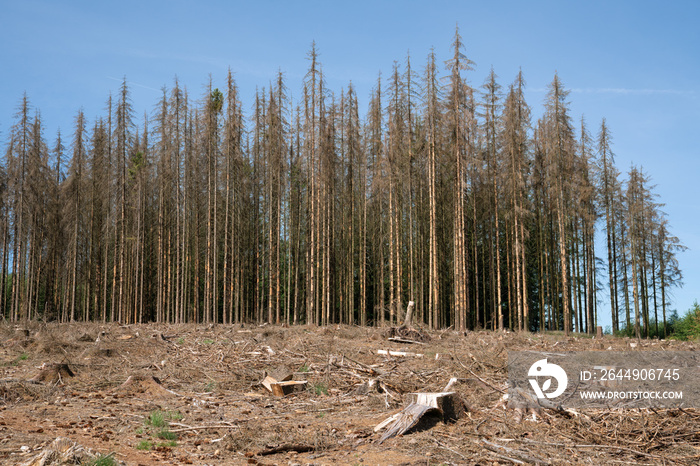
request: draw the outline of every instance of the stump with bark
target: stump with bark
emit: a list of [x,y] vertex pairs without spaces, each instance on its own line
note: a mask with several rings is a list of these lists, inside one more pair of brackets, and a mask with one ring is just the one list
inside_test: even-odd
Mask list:
[[416,343],[420,344],[430,340],[429,336],[414,328],[412,324],[413,310],[415,306],[414,301],[410,301],[408,305],[403,324],[399,327],[391,327],[388,331],[386,335],[389,340],[401,343]]
[[57,363],[55,364],[43,364],[39,373],[29,380],[32,382],[46,383],[51,384],[62,383],[67,379],[76,375],[66,363]]

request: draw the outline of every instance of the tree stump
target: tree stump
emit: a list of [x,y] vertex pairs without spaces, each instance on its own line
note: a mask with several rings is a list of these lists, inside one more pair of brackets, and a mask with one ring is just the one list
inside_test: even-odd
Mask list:
[[295,392],[299,392],[305,390],[307,385],[307,381],[285,381],[283,382],[279,382],[271,383],[271,390],[274,395],[279,397],[283,397],[287,395]]
[[39,373],[29,380],[32,382],[48,383],[50,384],[63,383],[63,380],[76,375],[66,363],[57,363],[55,364],[43,364]]
[[410,393],[411,402],[404,410],[390,417],[375,427],[375,432],[389,425],[386,431],[379,440],[379,444],[387,439],[399,435],[401,435],[418,425],[421,420],[426,414],[433,413],[438,415],[443,422],[450,422],[456,420],[461,417],[465,410],[464,404],[460,397],[454,392],[440,392],[436,393]]
[[413,328],[412,323],[413,310],[415,305],[414,301],[410,301],[408,305],[403,325],[399,327],[391,327],[385,336],[391,341],[402,343],[417,343],[419,344],[430,340],[430,337]]

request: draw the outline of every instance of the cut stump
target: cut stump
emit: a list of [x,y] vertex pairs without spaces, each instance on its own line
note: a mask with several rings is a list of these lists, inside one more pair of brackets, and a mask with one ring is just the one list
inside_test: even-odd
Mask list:
[[293,372],[286,367],[280,366],[265,376],[261,383],[267,390],[276,396],[284,396],[290,393],[301,391],[306,387],[306,381],[293,381]]
[[412,323],[413,310],[415,305],[414,301],[409,301],[403,325],[399,327],[392,327],[387,331],[386,336],[389,340],[401,343],[416,343],[420,344],[430,340],[430,337],[413,328]]
[[276,382],[271,384],[271,390],[274,395],[279,397],[283,397],[292,393],[299,392],[305,390],[307,385],[307,381],[285,381],[281,382]]
[[179,397],[179,394],[165,388],[157,377],[151,375],[135,374],[129,376],[124,383],[115,389],[115,391],[127,394],[146,394],[158,397],[168,397],[174,395]]
[[47,383],[51,384],[62,383],[66,379],[70,377],[74,377],[75,373],[71,369],[66,363],[59,363],[55,364],[43,364],[39,373],[29,380],[32,382]]
[[401,435],[418,425],[421,420],[425,415],[430,413],[437,414],[443,422],[450,422],[459,419],[465,410],[465,405],[459,396],[454,392],[440,392],[436,393],[410,393],[411,402],[404,410],[388,418],[377,426],[375,432],[389,426],[378,442],[381,443],[387,439],[399,435]]

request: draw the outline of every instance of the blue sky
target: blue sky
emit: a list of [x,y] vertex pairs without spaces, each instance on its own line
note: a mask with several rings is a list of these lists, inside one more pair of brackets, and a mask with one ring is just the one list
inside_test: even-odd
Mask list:
[[546,89],[556,71],[570,93],[572,115],[578,120],[583,113],[594,136],[604,116],[613,134],[618,167],[624,174],[632,165],[641,166],[652,179],[676,235],[691,249],[679,256],[686,287],[675,291],[676,306],[682,314],[700,295],[700,182],[700,145],[696,141],[700,123],[700,2],[691,0],[664,2],[611,0],[578,2],[548,1],[366,1],[346,2],[312,1],[209,2],[173,1],[0,1],[0,141],[5,141],[21,96],[26,91],[31,104],[42,112],[48,143],[52,145],[59,126],[68,140],[76,111],[82,107],[89,121],[103,114],[109,92],[115,93],[126,75],[137,116],[153,110],[164,86],[171,88],[175,75],[194,97],[199,97],[211,74],[214,86],[223,87],[228,67],[233,70],[246,108],[251,107],[256,86],[268,86],[281,69],[293,98],[299,96],[311,41],[316,41],[328,86],[336,93],[353,81],[363,110],[380,71],[387,77],[395,60],[403,64],[409,51],[414,69],[421,71],[432,47],[440,60],[448,59],[455,26],[458,22],[467,55],[477,65],[467,76],[472,86],[481,86],[492,66],[504,87],[510,84],[521,67],[528,85],[527,98],[535,116],[540,114]]

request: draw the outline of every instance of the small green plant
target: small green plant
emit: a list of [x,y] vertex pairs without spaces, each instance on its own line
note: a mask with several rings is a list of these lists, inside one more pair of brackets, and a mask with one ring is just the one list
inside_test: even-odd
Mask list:
[[156,435],[156,437],[160,438],[160,439],[172,441],[177,440],[177,434],[172,432],[167,428],[169,427],[163,427]]
[[142,440],[137,444],[136,449],[139,450],[151,450],[153,446],[153,442],[146,440]]
[[202,341],[202,344],[207,345],[212,345],[214,342],[214,340],[210,339],[206,339]]
[[[184,416],[178,411],[169,411],[155,410],[150,413],[144,421],[150,436],[152,437],[168,441],[160,444],[163,446],[176,446],[177,434],[169,430],[169,420],[181,420]],[[153,442],[147,440],[143,440],[137,445],[137,449],[150,450],[153,446]],[[144,429],[138,429],[142,431],[136,433],[142,433]]]
[[299,368],[298,372],[305,373],[309,372],[310,370],[309,366],[305,363]]
[[29,359],[29,354],[25,352],[23,352],[23,353],[10,362],[6,363],[6,364],[14,366],[18,366],[21,361],[25,361]]
[[310,388],[317,396],[324,395],[328,395],[328,388],[326,384],[322,382],[320,382],[316,384],[311,384]]
[[182,337],[178,338],[177,342],[178,344],[182,344],[184,343],[184,339],[185,338]]
[[165,417],[167,415],[163,411],[158,410],[152,411],[146,419],[145,422],[146,425],[156,428],[160,428],[167,427],[167,421]]
[[91,460],[86,463],[81,463],[82,465],[87,466],[113,466],[117,465],[117,463],[113,456],[114,454],[113,452],[108,455],[98,455],[95,459]]
[[205,386],[204,391],[207,393],[213,392],[216,388],[217,384],[214,382],[208,382]]
[[108,455],[99,455],[95,458],[85,463],[81,463],[82,465],[87,466],[113,466],[117,465],[117,463],[113,456],[115,453],[111,453]]
[[159,443],[158,446],[161,447],[175,447],[177,446],[177,442],[173,440],[165,442],[163,442]]

